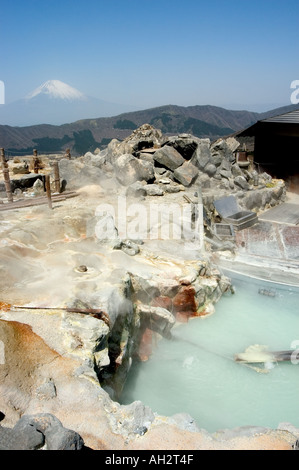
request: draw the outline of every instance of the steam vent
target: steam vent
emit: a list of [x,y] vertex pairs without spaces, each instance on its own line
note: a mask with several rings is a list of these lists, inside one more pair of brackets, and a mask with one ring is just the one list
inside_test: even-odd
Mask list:
[[[0,324],[0,448],[125,450],[154,449],[279,449],[292,450],[298,437],[291,431],[256,427],[211,434],[182,409],[179,415],[163,417],[138,400],[126,406],[119,402],[129,372],[134,363],[148,361],[161,338],[170,341],[178,324],[200,321],[209,315],[217,315],[217,303],[224,295],[234,295],[231,281],[220,268],[246,252],[251,240],[266,236],[274,228],[262,215],[286,203],[286,183],[259,171],[252,159],[238,165],[239,143],[233,137],[212,142],[186,134],[167,136],[150,125],[144,124],[123,141],[114,140],[104,149],[75,158],[70,155],[33,155],[7,160],[4,148],[2,155],[0,222],[1,283]],[[293,231],[288,240],[298,235]]]

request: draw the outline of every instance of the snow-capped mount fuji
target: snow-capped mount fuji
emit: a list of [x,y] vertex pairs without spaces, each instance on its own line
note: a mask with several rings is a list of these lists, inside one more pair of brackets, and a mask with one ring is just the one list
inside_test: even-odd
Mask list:
[[45,95],[51,98],[65,100],[69,101],[82,100],[86,100],[87,98],[83,93],[67,84],[59,80],[48,80],[30,93],[26,95],[25,99],[29,100],[41,95]]
[[93,119],[103,117],[112,117],[127,112],[134,111],[137,109],[129,105],[118,104],[104,101],[100,99],[88,96],[75,88],[59,80],[48,80],[26,95],[24,98],[9,104],[0,105],[0,124],[12,126],[28,126],[42,124],[60,125],[73,122],[84,119]]

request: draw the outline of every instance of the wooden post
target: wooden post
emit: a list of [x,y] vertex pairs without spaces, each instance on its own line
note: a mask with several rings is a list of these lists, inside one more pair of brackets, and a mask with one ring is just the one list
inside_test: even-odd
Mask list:
[[52,203],[51,194],[50,179],[50,175],[45,175],[46,194],[47,194],[49,208],[52,209]]
[[60,192],[60,181],[59,166],[58,162],[54,162],[53,166],[54,166],[55,189],[55,192]]
[[71,155],[69,147],[68,149],[66,149],[65,159],[66,158],[71,159]]
[[38,174],[39,170],[39,161],[37,151],[35,148],[33,151],[33,163],[34,173]]
[[12,192],[10,179],[9,174],[9,170],[8,165],[5,158],[5,153],[4,148],[1,148],[1,159],[2,167],[4,178],[5,187],[8,200],[8,202],[13,202],[13,197]]

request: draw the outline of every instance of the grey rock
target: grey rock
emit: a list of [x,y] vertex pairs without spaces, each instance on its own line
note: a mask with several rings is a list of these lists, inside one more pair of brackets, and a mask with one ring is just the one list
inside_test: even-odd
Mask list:
[[174,172],[174,178],[186,187],[190,186],[196,179],[198,176],[198,168],[197,168],[190,162],[185,162],[181,167],[177,168]]
[[217,169],[215,165],[211,163],[210,163],[204,168],[204,172],[210,176],[211,177],[213,177],[216,173]]
[[240,145],[240,144],[234,137],[230,137],[226,139],[226,143],[231,152],[235,152],[238,148]]
[[136,308],[136,312],[142,317],[146,317],[148,320],[151,329],[157,332],[166,338],[170,338],[170,331],[175,323],[175,318],[171,312],[164,308],[160,307],[149,306],[144,304],[138,304]]
[[180,135],[170,138],[166,143],[167,146],[171,146],[177,150],[183,157],[184,159],[189,160],[191,159],[198,146],[198,142],[197,141],[192,135],[188,134],[180,134]]
[[117,240],[118,238],[118,231],[115,225],[114,217],[110,214],[106,213],[98,213],[96,214],[97,218],[97,222],[94,228],[94,232],[98,240],[103,241],[113,240]]
[[211,156],[210,151],[210,140],[208,139],[199,139],[197,148],[193,155],[192,160],[191,158],[191,163],[196,166],[202,171],[205,167],[210,161]]
[[149,181],[154,179],[154,167],[152,163],[142,160],[137,159],[137,158],[130,154],[123,154],[115,161],[114,166],[115,174],[117,179],[122,185],[127,186],[137,181],[143,181],[141,180]]
[[231,168],[232,166],[230,162],[228,160],[224,159],[223,159],[220,166],[220,170],[225,170],[231,172]]
[[223,189],[227,190],[230,189],[230,184],[228,179],[223,179],[220,184],[220,188]]
[[223,159],[224,158],[231,162],[235,161],[235,156],[234,156],[232,148],[231,143],[224,139],[220,139],[211,145],[211,154],[214,155],[221,155]]
[[162,167],[161,168],[159,167],[155,167],[155,173],[159,175],[164,175],[167,171],[167,169]]
[[222,162],[224,157],[223,157],[221,153],[217,152],[213,152],[212,154],[211,152],[210,162],[217,167],[219,167],[220,166]]
[[141,152],[139,155],[139,160],[141,160],[149,162],[153,164],[154,164],[153,154],[149,153],[147,153]]
[[28,427],[34,428],[45,437],[45,442],[48,450],[80,450],[84,447],[84,442],[80,435],[74,431],[64,428],[62,424],[54,415],[40,413],[42,414],[30,415],[24,415],[19,421],[14,429],[20,429],[25,432]]
[[50,414],[39,414],[35,415],[23,415],[21,419],[17,422],[13,429],[7,428],[0,426],[0,450],[36,450],[46,445],[47,450],[81,450],[84,446],[84,442],[80,435],[74,431],[64,428],[61,422],[54,416]]
[[74,189],[80,188],[88,184],[98,184],[103,178],[103,171],[99,168],[97,168],[91,165],[84,165],[84,163],[81,159],[71,160],[63,158],[59,162],[59,168],[61,180],[65,180],[66,184]]
[[136,182],[132,184],[129,186],[128,187],[126,191],[126,195],[129,197],[133,197],[140,198],[146,196],[147,193],[146,192],[145,185],[141,183],[143,182],[137,181]]
[[172,181],[171,179],[166,177],[162,177],[162,178],[160,177],[157,182],[160,184],[167,185],[171,183]]
[[261,208],[263,204],[263,194],[261,190],[257,190],[255,191],[251,191],[245,194],[245,195],[242,200],[242,205],[245,209],[252,210],[256,209],[257,210]]
[[194,419],[187,413],[178,413],[172,416],[171,415],[170,421],[174,421],[175,424],[180,428],[187,431],[192,432],[199,432],[200,430]]
[[41,400],[48,400],[54,398],[56,395],[56,388],[54,382],[51,380],[49,380],[37,388],[37,397]]
[[178,186],[171,185],[167,185],[165,188],[165,192],[170,193],[177,193],[181,191],[181,190],[180,186],[176,185]]
[[232,188],[232,191],[235,187],[234,183],[234,179],[233,178],[229,178],[229,186],[231,190]]
[[237,165],[236,163],[232,165],[231,168],[232,175],[235,177],[239,176],[243,176],[243,173],[241,169],[238,165],[238,163]]
[[164,139],[161,131],[148,124],[144,124],[137,129],[133,131],[134,132],[123,141],[119,142],[118,140],[114,139],[109,143],[108,148],[108,152],[107,159],[113,164],[118,157],[124,154],[132,154],[137,155],[142,150],[152,148],[159,148],[164,141]]
[[33,189],[34,195],[44,195],[45,191],[43,182],[39,179],[38,179],[34,182],[33,187]]
[[198,176],[197,182],[200,186],[201,188],[206,189],[210,188],[211,186],[211,182],[210,178],[207,174],[199,172],[199,178]]
[[45,441],[44,435],[40,432],[34,427],[24,422],[20,423],[21,419],[13,429],[7,428],[0,426],[0,450],[36,450],[40,448],[44,445]]
[[266,189],[262,191],[262,207],[263,209],[266,205],[270,204],[272,197],[272,192],[269,188],[269,190]]
[[249,189],[249,185],[245,177],[243,176],[236,176],[234,180],[235,185],[246,191]]
[[145,426],[138,426],[140,427],[136,427],[134,431],[134,433],[139,435],[142,436],[148,431],[148,428]]
[[272,189],[272,197],[276,200],[278,200],[282,198],[284,194],[285,188],[283,185],[280,185]]
[[50,430],[45,432],[46,442],[47,446],[47,450],[80,450],[84,447],[84,442],[80,435],[74,431],[66,429],[61,426],[55,426]]
[[124,240],[126,241],[122,241],[120,245],[120,249],[130,256],[133,256],[139,253],[140,251],[138,244],[134,242],[131,240]]
[[269,173],[264,172],[264,173],[260,175],[261,176],[259,177],[267,183],[271,183],[272,181],[272,179],[271,175],[267,174]]
[[162,196],[164,195],[164,191],[162,187],[157,184],[150,184],[145,186],[145,189],[147,196]]
[[139,127],[138,129],[134,130],[132,134],[124,140],[124,144],[128,144],[132,146],[133,151],[137,152],[144,149],[156,147],[160,147],[163,142],[164,144],[164,139],[161,130],[157,129],[149,124],[146,123]]
[[[157,282],[153,281],[150,277],[147,278],[139,276],[135,274],[131,277],[133,287],[137,300],[145,304],[150,303],[152,299],[161,295],[160,287]],[[167,294],[162,294],[165,295]]]
[[156,152],[155,152],[153,156],[154,160],[160,164],[161,165],[173,171],[174,170],[183,164],[185,160],[175,148],[166,145],[162,148]]
[[228,179],[231,178],[232,174],[231,171],[226,170],[224,169],[220,169],[219,173],[221,177]]
[[135,434],[144,435],[150,427],[155,418],[153,411],[149,407],[144,405],[141,401],[136,401],[129,405],[124,405],[120,407],[121,416],[118,418],[122,420],[122,433]]

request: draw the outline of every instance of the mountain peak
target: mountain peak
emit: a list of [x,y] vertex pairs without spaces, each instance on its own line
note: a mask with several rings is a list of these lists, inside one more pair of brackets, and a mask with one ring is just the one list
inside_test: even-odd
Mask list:
[[48,95],[48,97],[53,98],[69,101],[81,100],[86,97],[78,90],[59,80],[48,80],[26,96],[26,99],[30,100],[31,99],[41,95]]

